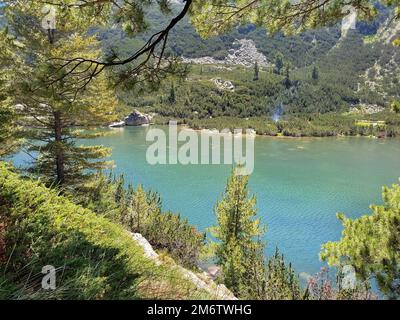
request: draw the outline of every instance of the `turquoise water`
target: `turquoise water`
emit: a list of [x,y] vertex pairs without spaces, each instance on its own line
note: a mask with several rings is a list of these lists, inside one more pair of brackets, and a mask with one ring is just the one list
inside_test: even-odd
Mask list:
[[[343,212],[350,217],[356,217],[368,213],[370,203],[381,203],[381,186],[397,182],[400,175],[400,140],[378,140],[366,138],[332,138],[288,139],[257,137],[255,144],[255,168],[250,180],[251,192],[257,195],[259,214],[268,227],[266,235],[267,245],[267,254],[271,254],[277,245],[284,254],[287,260],[292,262],[297,272],[305,272],[311,274],[318,272],[323,264],[319,261],[318,254],[324,241],[339,240],[342,228],[336,217],[336,212]],[[115,172],[124,174],[128,181],[136,184],[140,183],[161,193],[164,209],[179,212],[193,224],[203,230],[215,222],[213,207],[222,194],[231,169],[230,165],[168,165],[152,166],[146,163],[146,151],[149,144],[145,139],[148,128],[137,127],[133,128],[116,129],[113,135],[97,139],[94,143],[111,147],[116,165]],[[22,164],[25,157],[20,155],[15,158],[15,164]]]

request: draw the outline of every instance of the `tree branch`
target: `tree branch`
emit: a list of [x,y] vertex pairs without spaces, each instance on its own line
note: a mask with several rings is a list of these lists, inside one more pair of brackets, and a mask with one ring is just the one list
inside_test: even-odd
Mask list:
[[[155,65],[155,70],[162,68],[161,61],[165,53],[166,43],[170,32],[187,14],[192,4],[193,0],[184,0],[185,4],[179,14],[173,18],[167,26],[162,30],[152,35],[144,45],[130,56],[124,59],[120,60],[116,57],[111,61],[102,61],[77,57],[70,59],[59,58],[54,60],[60,60],[61,62],[56,71],[55,74],[59,74],[59,71],[64,71],[61,76],[50,78],[48,84],[49,86],[69,76],[74,76],[80,74],[82,84],[77,91],[85,89],[89,82],[107,67],[128,65],[137,61],[142,57],[146,58],[130,70],[124,72],[125,77],[140,74],[138,73],[144,69],[149,69],[148,63],[150,62],[151,58],[155,58],[158,61]],[[108,2],[106,0],[86,1],[84,5],[94,5],[99,3]],[[73,72],[85,64],[89,65],[85,70],[85,72]],[[160,56],[155,55],[156,48],[160,45],[162,45]]]

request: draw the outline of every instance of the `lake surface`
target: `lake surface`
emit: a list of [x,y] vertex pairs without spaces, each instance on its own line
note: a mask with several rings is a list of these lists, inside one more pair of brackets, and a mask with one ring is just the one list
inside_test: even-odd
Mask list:
[[[298,273],[304,272],[310,274],[318,272],[323,265],[318,256],[321,246],[324,242],[339,240],[343,228],[336,217],[336,212],[343,212],[350,217],[357,217],[370,212],[369,207],[371,203],[382,203],[381,190],[383,185],[390,185],[397,182],[400,175],[400,140],[380,140],[365,138],[312,138],[292,139],[257,137],[255,143],[255,168],[250,180],[251,192],[257,196],[257,205],[262,221],[269,227],[266,234],[267,246],[267,254],[272,254],[277,246],[284,253],[286,260],[291,262]],[[127,181],[143,185],[159,192],[162,196],[164,209],[180,213],[201,230],[211,226],[216,220],[213,211],[214,205],[221,196],[231,169],[231,165],[166,165],[150,166],[146,160],[146,150],[151,143],[146,141],[146,134],[149,128],[139,127],[131,127],[122,129],[116,129],[113,135],[86,142],[84,144],[102,144],[112,148],[113,156],[116,165],[115,173],[124,173]],[[20,166],[26,158],[20,155],[15,158],[15,164]]]

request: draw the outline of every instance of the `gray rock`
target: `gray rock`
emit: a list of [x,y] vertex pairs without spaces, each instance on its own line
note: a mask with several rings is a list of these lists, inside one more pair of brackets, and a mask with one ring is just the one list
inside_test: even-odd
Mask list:
[[185,63],[204,64],[211,64],[238,65],[248,67],[253,67],[256,61],[260,67],[268,67],[272,65],[268,61],[266,56],[260,52],[258,50],[253,40],[249,39],[241,39],[239,40],[235,40],[232,45],[234,47],[228,50],[228,54],[223,60],[218,60],[212,57],[207,56],[198,58],[188,58],[182,57],[182,61]]
[[219,78],[214,78],[210,80],[216,85],[219,90],[223,90],[234,91],[235,88],[231,81],[226,81]]
[[219,275],[221,272],[221,268],[217,266],[213,265],[215,266],[211,266],[207,268],[208,274],[209,275],[211,279],[215,280]]
[[161,261],[159,259],[159,255],[156,253],[151,245],[141,234],[137,233],[131,233],[132,237],[143,249],[146,257],[152,260],[157,264],[155,265],[160,265],[161,263]]
[[125,121],[120,121],[118,122],[114,122],[109,125],[110,128],[120,128],[125,126],[125,124],[126,126]]
[[151,118],[151,116],[146,114],[143,114],[138,111],[134,111],[134,112],[124,119],[126,125],[129,126],[137,126],[146,125],[150,124]]
[[[175,267],[182,275],[184,277],[190,280],[197,288],[202,289],[206,291],[217,298],[223,300],[237,300],[233,293],[223,285],[219,285],[215,284],[210,276],[206,273],[201,274],[197,274],[179,265],[175,265]],[[160,265],[163,263],[158,254],[154,250],[150,243],[141,234],[137,233],[130,233],[133,240],[143,248],[145,256],[156,263],[156,265]]]

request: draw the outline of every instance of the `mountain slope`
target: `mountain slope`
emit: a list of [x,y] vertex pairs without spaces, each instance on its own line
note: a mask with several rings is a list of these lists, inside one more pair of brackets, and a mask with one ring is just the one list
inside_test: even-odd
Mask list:
[[[140,243],[121,227],[73,203],[37,182],[23,179],[11,171],[8,165],[0,162],[0,238],[0,298],[5,299],[143,299],[205,299],[222,298],[217,292],[217,287],[212,282],[208,283],[209,287],[201,287],[195,279],[170,259],[164,259],[160,264],[148,256]],[[56,290],[41,290],[42,268],[48,265],[54,266],[56,270]]]
[[[331,112],[347,112],[351,110],[378,112],[388,107],[393,100],[399,97],[399,81],[397,76],[398,50],[387,40],[388,30],[393,30],[392,35],[397,29],[387,25],[392,11],[379,6],[381,14],[372,22],[357,22],[356,30],[350,30],[346,37],[342,36],[339,25],[308,31],[299,35],[289,37],[279,34],[272,37],[268,36],[266,30],[250,25],[240,26],[228,33],[207,39],[202,39],[191,25],[187,16],[173,29],[168,42],[168,53],[184,57],[185,62],[209,66],[199,69],[193,65],[187,83],[180,83],[177,89],[177,102],[172,110],[164,101],[170,89],[169,82],[163,85],[157,97],[153,94],[138,97],[134,90],[126,92],[121,96],[128,105],[139,107],[161,105],[152,109],[166,116],[174,116],[182,118],[192,117],[195,112],[199,117],[232,116],[244,117],[265,115],[271,116],[279,105],[283,104],[283,114],[290,115],[315,114]],[[149,36],[168,22],[168,18],[155,9],[149,12],[148,17],[151,27],[146,33],[133,39],[129,39],[116,29],[104,29],[101,34],[106,49],[116,45],[116,51],[128,54]],[[276,76],[271,73],[278,53],[282,55],[284,64],[290,64],[290,84],[285,78],[285,68]],[[213,84],[219,77],[222,82],[231,83],[238,89],[221,93]],[[259,63],[264,72],[259,82],[253,82],[253,64]],[[311,79],[314,67],[318,68],[319,80],[315,81]],[[249,70],[243,72],[238,66],[246,66]],[[371,38],[379,39],[373,42],[367,40]],[[208,98],[203,97],[206,91]]]

